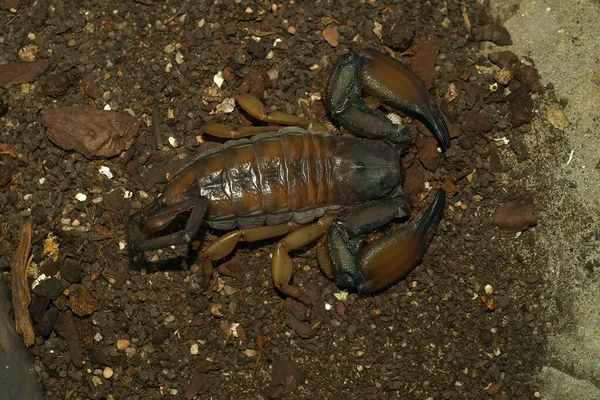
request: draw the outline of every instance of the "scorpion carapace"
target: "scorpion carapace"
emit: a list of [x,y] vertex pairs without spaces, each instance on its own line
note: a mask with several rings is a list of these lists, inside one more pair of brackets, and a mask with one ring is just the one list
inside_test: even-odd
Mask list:
[[[411,200],[401,190],[402,181],[401,152],[411,143],[407,127],[392,123],[383,113],[369,109],[362,99],[361,87],[389,104],[417,114],[429,126],[444,150],[450,146],[450,138],[443,118],[432,96],[426,91],[422,82],[412,71],[391,57],[374,51],[364,50],[341,57],[333,69],[327,89],[325,105],[333,120],[362,138],[312,132],[323,129],[322,125],[280,112],[268,112],[260,101],[247,93],[236,96],[238,103],[251,115],[265,122],[296,125],[273,132],[257,134],[261,129],[233,128],[218,124],[204,125],[203,131],[214,136],[238,139],[227,142],[221,149],[205,151],[176,174],[158,198],[131,216],[127,223],[130,251],[137,252],[192,242],[204,222],[214,229],[229,231],[201,252],[206,277],[210,276],[212,262],[228,256],[240,241],[252,242],[282,236],[275,248],[272,261],[273,282],[281,292],[310,306],[310,300],[299,288],[290,284],[293,270],[289,252],[317,241],[317,259],[325,274],[333,279],[339,287],[370,293],[381,290],[407,275],[421,260],[443,215],[446,192],[439,190],[429,208],[420,220],[370,241],[365,240],[370,234],[398,219],[407,219],[411,213]],[[142,231],[161,231],[183,211],[191,211],[184,229],[168,235],[146,238]],[[345,205],[351,208],[340,212]]]

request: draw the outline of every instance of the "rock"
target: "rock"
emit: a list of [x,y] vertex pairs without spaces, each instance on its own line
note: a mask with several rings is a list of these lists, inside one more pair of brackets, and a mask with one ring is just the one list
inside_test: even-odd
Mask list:
[[431,171],[435,171],[438,167],[440,163],[441,158],[437,150],[438,144],[435,138],[429,136],[425,137],[421,137],[415,141],[418,151],[418,157],[424,167]]
[[492,173],[497,173],[502,172],[503,168],[503,166],[500,157],[498,153],[497,147],[495,142],[490,142],[489,145],[489,151],[490,159],[489,172]]
[[507,68],[502,68],[494,73],[494,80],[498,83],[504,86],[506,86],[510,84],[514,77],[512,71],[511,71]]
[[305,305],[291,297],[287,297],[284,303],[283,310],[286,323],[293,330],[301,337],[306,339],[315,335],[319,330],[325,318],[325,313],[324,300],[322,299],[321,292],[317,285],[309,283],[299,289],[312,301],[312,308],[310,314],[310,320],[307,320],[306,315],[307,309]]
[[493,122],[486,116],[479,112],[475,112],[469,111],[461,114],[462,124],[462,128],[469,131],[479,133],[487,133],[493,129]]
[[111,367],[105,367],[105,369],[103,371],[103,376],[105,379],[109,379],[113,376],[114,372]]
[[534,207],[534,200],[532,194],[528,194],[520,200],[518,200],[506,203],[499,207],[496,213],[495,222],[496,226],[501,229],[512,232],[519,232],[537,224],[538,216]]
[[481,27],[475,28],[475,37],[477,41],[490,41],[500,46],[507,46],[513,44],[510,34],[506,28],[499,23],[493,23]]
[[83,266],[79,263],[74,260],[67,258],[64,263],[60,270],[61,277],[70,283],[79,283],[84,274]]
[[119,211],[123,209],[125,201],[123,190],[119,189],[111,190],[107,195],[103,196],[104,200],[103,202],[106,210],[113,211]]
[[525,124],[530,123],[533,118],[533,111],[534,105],[531,96],[523,96],[517,101],[512,101],[509,103],[510,111],[511,125],[515,128],[519,127]]
[[41,83],[40,89],[44,94],[50,97],[59,97],[65,94],[68,90],[71,84],[69,79],[66,74],[62,73],[52,75],[46,78],[42,84]]
[[492,342],[493,338],[493,336],[490,330],[488,329],[483,329],[479,331],[478,337],[480,342],[484,345],[486,345]]
[[433,84],[435,69],[435,64],[440,48],[433,38],[420,44],[419,50],[411,59],[411,68],[422,80],[427,90],[429,90]]
[[405,170],[405,179],[403,185],[403,192],[410,194],[417,194],[423,189],[425,180],[425,173],[423,169],[419,163],[415,163]]
[[59,315],[59,311],[55,306],[50,306],[44,313],[40,320],[34,326],[34,331],[37,335],[45,338],[49,337],[53,329]]
[[184,398],[188,400],[195,398],[197,394],[198,394],[209,384],[208,373],[196,372],[190,381],[184,393]]
[[61,312],[54,327],[55,331],[66,340],[72,362],[78,369],[82,364],[83,360],[83,356],[81,348],[81,343],[78,331],[75,327],[73,320],[73,316],[68,312]]
[[383,44],[398,52],[402,52],[408,49],[411,45],[415,36],[415,29],[413,24],[409,21],[401,17],[395,19],[391,19],[384,22],[382,30],[383,34],[382,38]]
[[514,63],[518,62],[518,56],[510,51],[507,50],[505,51],[496,52],[492,53],[488,56],[489,60],[500,68],[505,68]]
[[323,29],[322,34],[326,41],[333,47],[337,47],[339,44],[339,34],[338,30],[336,26],[332,24],[327,26]]
[[126,349],[130,344],[130,341],[125,339],[122,339],[118,340],[116,345],[117,345],[118,350],[122,351]]
[[563,130],[569,126],[570,122],[563,110],[559,108],[553,108],[547,109],[546,116],[549,123],[553,126],[558,129]]
[[57,299],[62,293],[64,289],[63,283],[55,277],[51,277],[51,278],[41,281],[33,290],[34,293],[39,296],[49,298],[47,299],[53,300]]
[[100,306],[98,302],[88,289],[84,286],[79,284],[80,285],[74,285],[68,300],[67,305],[71,308],[73,312],[79,316],[85,316],[90,315],[94,312],[98,310]]
[[248,271],[248,267],[245,262],[244,264],[239,257],[235,257],[230,260],[220,265],[217,269],[221,275],[230,276],[237,280],[242,280],[245,275]]
[[89,106],[72,106],[52,109],[47,109],[42,112],[42,122],[48,127],[47,134],[50,140],[58,146],[66,150],[74,150],[90,159],[112,157],[131,147],[139,129],[139,122],[128,114],[119,112],[98,110]]
[[268,395],[270,399],[278,399],[293,392],[296,388],[296,387],[304,382],[308,375],[305,371],[300,368],[294,361],[280,360],[281,361],[276,361],[272,364],[271,383]]

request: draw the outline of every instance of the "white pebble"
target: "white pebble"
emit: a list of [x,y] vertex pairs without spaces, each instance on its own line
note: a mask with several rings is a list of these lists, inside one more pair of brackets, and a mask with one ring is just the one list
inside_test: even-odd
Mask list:
[[177,64],[181,65],[182,64],[184,63],[184,57],[181,52],[178,51],[176,54],[175,61],[176,59]]
[[108,179],[112,179],[113,177],[113,175],[109,167],[105,166],[101,166],[99,169],[100,174],[105,175]]
[[83,193],[79,192],[81,193],[77,193],[75,197],[78,201],[83,202],[87,200],[87,195]]
[[337,300],[342,301],[342,302],[347,300],[348,296],[348,292],[344,291],[339,292],[335,293],[334,292],[334,296]]
[[224,77],[223,79],[222,71],[219,71],[213,78],[214,83],[220,88],[224,82]]

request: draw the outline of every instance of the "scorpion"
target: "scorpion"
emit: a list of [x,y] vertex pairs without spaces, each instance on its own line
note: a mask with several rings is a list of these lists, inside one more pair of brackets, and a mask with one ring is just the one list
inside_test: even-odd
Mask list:
[[[278,111],[268,111],[262,102],[248,93],[236,95],[237,103],[251,116],[271,124],[280,124],[279,128],[271,126],[234,128],[214,123],[201,127],[204,133],[229,140],[221,148],[204,151],[176,173],[156,199],[130,216],[127,222],[129,249],[133,253],[192,243],[204,222],[214,230],[228,231],[198,254],[206,279],[211,277],[212,263],[231,254],[239,242],[253,242],[283,236],[274,249],[271,269],[274,286],[283,294],[311,307],[311,300],[299,287],[292,284],[293,265],[289,252],[316,242],[317,261],[324,274],[340,288],[368,294],[382,291],[408,275],[421,261],[443,216],[446,195],[443,189],[438,190],[430,206],[419,220],[370,240],[370,235],[398,219],[408,219],[411,214],[411,198],[400,189],[404,178],[401,157],[411,143],[409,127],[391,121],[384,113],[368,107],[363,97],[363,91],[422,120],[436,138],[442,151],[450,148],[450,136],[442,115],[433,97],[416,74],[398,60],[375,50],[362,50],[341,56],[333,67],[326,89],[324,103],[330,120],[356,136],[321,133],[323,125]],[[190,212],[184,227],[178,232],[148,238],[145,232],[161,232],[183,212]]]

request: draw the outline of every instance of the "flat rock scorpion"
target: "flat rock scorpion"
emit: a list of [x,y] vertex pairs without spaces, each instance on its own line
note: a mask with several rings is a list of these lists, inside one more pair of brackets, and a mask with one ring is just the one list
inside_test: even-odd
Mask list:
[[[325,275],[333,279],[338,287],[364,293],[379,292],[403,278],[420,263],[442,217],[445,206],[445,192],[440,189],[421,219],[367,242],[368,235],[398,219],[407,219],[411,213],[411,198],[402,192],[403,172],[400,156],[411,144],[408,127],[391,122],[384,114],[368,107],[363,98],[363,91],[422,120],[435,136],[443,152],[450,147],[450,137],[444,120],[432,95],[427,92],[420,77],[396,59],[374,50],[361,50],[341,57],[334,66],[326,89],[325,106],[332,121],[357,136],[316,133],[322,126],[275,110],[268,112],[259,100],[248,94],[240,94],[235,99],[245,111],[262,121],[290,126],[278,130],[272,126],[236,129],[215,123],[203,126],[203,132],[217,137],[235,139],[225,143],[222,148],[201,153],[170,180],[159,197],[129,217],[127,228],[130,252],[138,252],[191,243],[204,223],[216,230],[228,231],[199,254],[206,276],[212,271],[212,262],[230,255],[239,241],[251,242],[284,236],[276,245],[272,258],[272,280],[278,291],[311,307],[311,300],[300,288],[290,283],[294,267],[289,252],[317,241],[317,260]],[[190,212],[185,227],[175,233],[149,238],[143,233],[163,230],[182,212]]]

